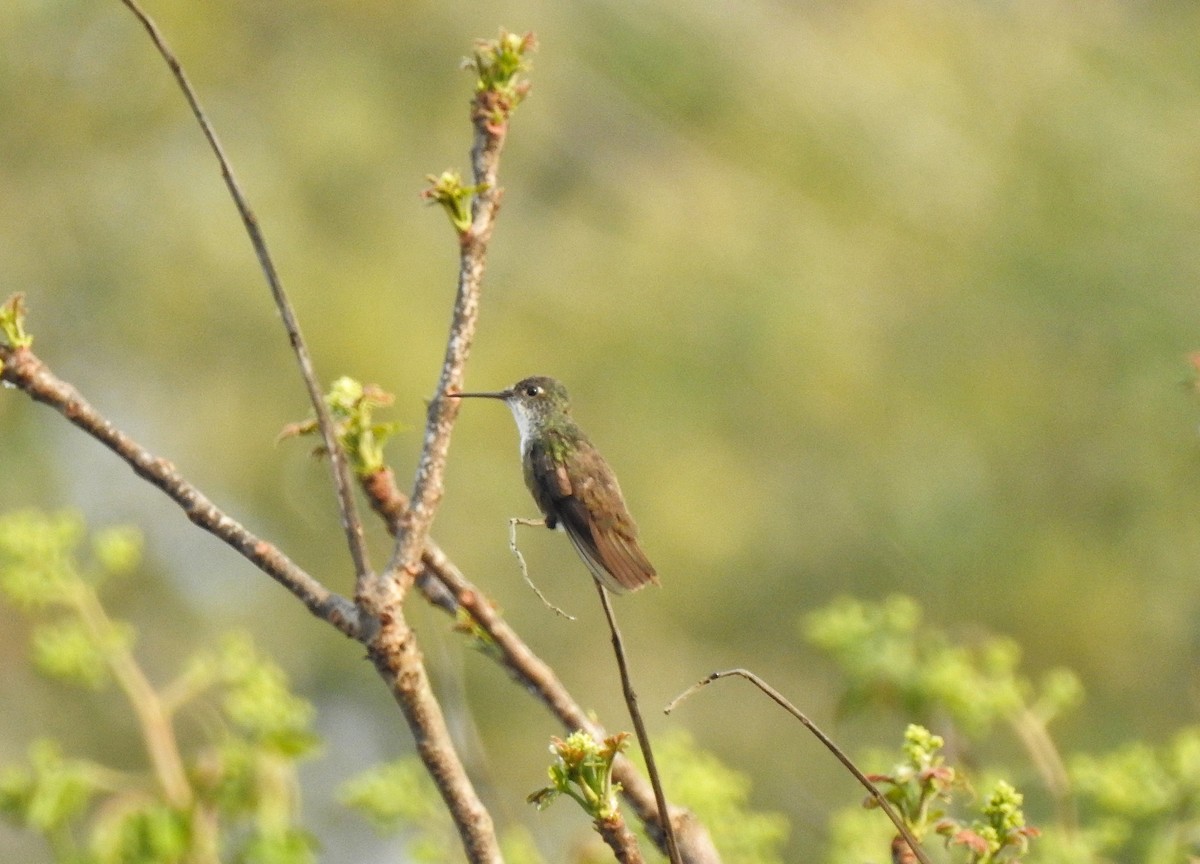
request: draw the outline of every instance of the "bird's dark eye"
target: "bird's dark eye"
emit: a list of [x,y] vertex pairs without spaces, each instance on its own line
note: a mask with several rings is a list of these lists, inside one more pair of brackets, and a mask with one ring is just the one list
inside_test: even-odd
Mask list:
[[531,385],[526,385],[525,394],[530,397],[534,397],[540,395],[543,389],[538,385]]

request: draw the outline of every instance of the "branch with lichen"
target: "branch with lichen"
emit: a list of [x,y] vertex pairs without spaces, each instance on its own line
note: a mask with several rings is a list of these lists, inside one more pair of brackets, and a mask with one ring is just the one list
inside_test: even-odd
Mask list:
[[470,194],[470,224],[459,229],[460,261],[456,298],[437,390],[428,408],[424,440],[408,506],[399,522],[394,550],[382,582],[385,591],[395,591],[401,599],[418,573],[422,551],[443,492],[443,479],[451,432],[459,409],[458,400],[444,398],[444,393],[461,391],[465,367],[477,328],[484,267],[502,193],[497,181],[500,157],[512,112],[528,92],[530,86],[523,73],[529,68],[526,56],[537,44],[531,33],[519,38],[502,29],[497,39],[477,42],[471,66],[477,75],[471,113],[476,133],[471,153],[474,184],[469,191],[458,185],[454,212],[465,218],[467,208],[462,196]]
[[[408,506],[399,514],[394,548],[385,572],[358,588],[356,603],[381,624],[367,644],[368,654],[398,702],[414,737],[417,751],[447,804],[471,862],[499,862],[501,857],[491,816],[479,799],[455,749],[440,706],[430,685],[419,644],[403,614],[403,601],[423,567],[422,560],[432,523],[443,493],[443,480],[451,433],[458,410],[458,401],[442,396],[447,391],[459,390],[477,326],[485,260],[501,196],[496,178],[509,115],[516,103],[505,96],[509,106],[500,126],[481,121],[475,108],[471,113],[475,128],[472,161],[476,193],[471,202],[471,225],[459,232],[460,266],[452,319],[437,390],[429,405],[423,444]],[[489,44],[487,57],[477,44],[477,79],[474,106],[492,99],[492,94],[520,89],[522,95],[529,89],[521,74],[526,66],[522,55],[534,46],[532,36],[514,45],[502,30],[500,38]]]

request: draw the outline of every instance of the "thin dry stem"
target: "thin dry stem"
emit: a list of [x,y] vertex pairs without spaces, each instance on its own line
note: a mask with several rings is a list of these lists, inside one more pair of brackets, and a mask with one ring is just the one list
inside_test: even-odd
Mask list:
[[460,237],[460,266],[453,314],[437,390],[428,408],[425,435],[408,507],[398,512],[394,550],[385,572],[370,584],[361,585],[356,598],[361,606],[371,612],[381,626],[368,645],[368,653],[400,705],[414,737],[419,755],[439,790],[461,836],[470,862],[498,862],[502,860],[491,817],[476,793],[456,751],[440,707],[432,691],[417,640],[403,614],[403,601],[420,573],[430,530],[444,490],[443,479],[453,424],[459,409],[458,400],[444,398],[444,392],[461,390],[464,371],[476,331],[486,255],[500,198],[496,178],[505,129],[495,129],[476,119],[472,156],[477,192],[472,205],[472,224]]
[[906,845],[922,864],[930,864],[929,860],[919,843],[886,798],[835,742],[831,739],[804,714],[780,693],[755,674],[747,670],[738,668],[711,674],[686,690],[665,707],[664,713],[670,714],[681,702],[714,681],[731,676],[739,676],[749,681],[798,720],[838,759],[866,790],[892,822],[902,838],[902,845]]
[[232,166],[181,65],[153,20],[132,0],[121,0],[145,28],[159,53],[168,65],[217,161],[226,186],[238,211],[280,315],[306,387],[330,461],[342,523],[358,581],[363,584],[371,572],[361,523],[352,494],[352,484],[346,458],[338,444],[335,430],[309,353],[296,316],[271,257],[257,219],[235,177]]
[[526,561],[518,546],[516,534],[516,526],[546,527],[545,519],[519,518],[515,517],[509,519],[509,547],[517,560],[522,577],[525,582],[546,607],[559,616],[574,622],[576,618],[551,602],[535,584],[529,574]]
[[621,635],[607,589],[596,580],[595,584],[611,631],[612,643],[619,670],[623,693],[645,762],[647,770],[653,789],[657,809],[660,816],[658,821],[664,833],[668,856],[672,864],[682,864],[668,807],[661,783],[661,779],[654,760],[650,739],[640,712],[628,667],[628,662]]

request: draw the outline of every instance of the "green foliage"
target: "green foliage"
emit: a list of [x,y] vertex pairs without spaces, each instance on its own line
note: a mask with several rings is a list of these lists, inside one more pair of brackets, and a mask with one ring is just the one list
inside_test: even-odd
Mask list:
[[92,633],[80,620],[67,619],[53,623],[38,625],[33,632],[32,650],[35,667],[50,677],[71,680],[94,689],[99,689],[109,682],[111,676],[107,658],[115,654],[127,652],[133,647],[135,636],[133,628],[118,623],[106,628],[102,634]]
[[[494,136],[503,134],[512,113],[529,92],[531,84],[523,75],[530,67],[526,56],[536,48],[536,39],[532,33],[520,35],[510,33],[502,28],[497,39],[476,41],[472,57],[463,60],[463,66],[476,72],[473,118],[481,122]],[[420,193],[422,198],[443,208],[460,238],[465,236],[471,227],[474,198],[487,188],[486,184],[465,185],[459,172],[448,168],[439,175],[427,175],[428,187]]]
[[98,815],[92,834],[91,847],[95,860],[102,862],[120,862],[124,864],[155,864],[159,862],[186,861],[192,846],[192,835],[187,814],[159,803],[145,802],[121,802]]
[[493,94],[501,98],[499,104],[504,105],[505,113],[496,118],[502,122],[528,93],[530,85],[523,75],[530,67],[527,57],[536,47],[536,39],[533,33],[515,34],[501,28],[497,39],[487,40],[476,40],[472,57],[464,60],[464,66],[476,73],[475,90],[477,94]]
[[317,741],[309,730],[314,712],[311,704],[290,692],[283,669],[257,657],[249,638],[241,635],[232,635],[225,638],[220,654],[221,683],[224,688],[223,710],[230,721],[242,731],[255,748],[265,748],[281,756],[292,757],[307,755],[315,749]]
[[576,801],[592,820],[608,820],[617,814],[619,807],[617,796],[621,786],[612,782],[612,767],[614,758],[627,747],[629,733],[621,732],[598,741],[586,730],[578,730],[566,739],[552,738],[550,752],[555,758],[547,770],[552,784],[530,794],[527,799],[540,810],[548,806],[560,795],[567,795]]
[[6,766],[0,773],[0,811],[7,817],[18,820],[28,828],[47,835],[57,835],[87,807],[93,795],[99,791],[97,772],[92,765],[82,761],[65,759],[57,742],[40,738],[29,747],[27,766]]
[[1044,724],[1080,702],[1083,687],[1070,670],[1056,669],[1045,675],[1039,687],[1017,673],[1021,651],[1013,640],[993,637],[971,647],[956,645],[947,633],[923,622],[920,607],[911,597],[894,596],[881,603],[865,603],[846,597],[806,616],[802,629],[807,640],[832,656],[847,677],[846,704],[858,710],[875,701],[894,705],[906,715],[926,720],[943,711],[964,731],[971,736],[983,736],[999,721],[1012,721],[1024,711],[1034,710]]
[[421,192],[421,197],[431,204],[439,205],[444,209],[457,233],[461,236],[466,233],[472,224],[471,204],[473,197],[485,189],[487,185],[478,185],[470,186],[464,185],[459,171],[447,170],[438,175],[428,175],[426,179],[431,184]]
[[84,525],[76,514],[62,513],[47,517],[31,511],[18,511],[4,516],[0,521],[0,591],[14,604],[27,611],[48,607],[70,605],[83,577],[76,565],[75,552],[84,534]]
[[[962,784],[961,773],[947,765],[941,751],[943,740],[913,725],[905,737],[905,760],[890,773],[873,778],[919,838],[934,830],[973,864],[1017,860],[1025,855],[1030,837],[1038,836],[1036,860],[1050,864],[1098,863],[1114,852],[1148,864],[1177,863],[1200,850],[1200,727],[1185,728],[1161,749],[1136,741],[1103,756],[1076,754],[1064,760],[1050,736],[1046,724],[1081,699],[1079,680],[1067,670],[1053,670],[1037,689],[1018,672],[1016,651],[1007,640],[986,640],[971,648],[954,645],[945,632],[922,622],[919,608],[908,598],[892,598],[878,605],[842,600],[807,617],[804,630],[814,643],[828,650],[845,670],[852,703],[862,710],[874,703],[899,704],[917,713],[951,718],[962,732],[954,741],[960,754],[982,745],[998,722],[1008,724],[1054,801],[1057,818],[1042,822],[1040,832],[1026,826],[1022,797],[1005,778],[996,780],[976,819],[944,817],[953,790]],[[832,862],[846,862],[871,850],[860,831],[862,818],[845,812],[834,818]],[[1002,778],[1029,773],[1029,767],[989,766],[984,773]]]
[[[1021,861],[1028,850],[1030,838],[1038,835],[1038,830],[1027,827],[1022,809],[1023,796],[1004,780],[998,781],[979,809],[979,815],[967,820],[948,813],[955,791],[967,790],[961,773],[947,763],[942,751],[945,741],[922,726],[908,725],[902,747],[903,758],[889,773],[870,775],[870,779],[879,787],[915,838],[920,842],[933,833],[943,836],[948,848],[965,856],[953,859],[969,864],[993,864]],[[879,806],[875,798],[868,798],[865,803],[868,808]]]
[[1149,864],[1163,864],[1200,855],[1200,726],[1183,728],[1165,747],[1153,747],[1143,742],[1133,742],[1104,755],[1078,754],[1070,760],[1072,776],[1077,792],[1095,818],[1100,848],[1122,852],[1130,858]]
[[[656,750],[672,800],[693,810],[708,829],[726,864],[777,864],[783,860],[782,849],[788,834],[788,822],[781,814],[757,812],[749,808],[750,779],[730,769],[711,754],[697,749],[687,732],[675,731],[656,741]],[[341,802],[362,812],[381,833],[404,833],[410,855],[419,861],[440,862],[454,858],[457,840],[443,804],[420,762],[414,756],[371,769],[344,784],[338,794]],[[552,783],[528,797],[540,810],[562,794],[572,797],[593,820],[617,811],[616,786],[611,780],[611,761],[629,738],[625,732],[600,742],[579,731],[564,740],[552,739],[551,752],[555,758],[548,771]],[[541,859],[526,830],[518,826],[501,834],[507,860],[516,864],[540,864]]]
[[1004,780],[998,781],[981,808],[981,817],[965,824],[952,819],[943,820],[937,827],[938,833],[946,837],[947,846],[964,848],[967,854],[966,864],[992,864],[1020,861],[1029,849],[1029,840],[1041,833],[1026,825],[1022,808],[1023,796]]
[[690,735],[682,730],[673,730],[655,741],[656,760],[663,774],[663,782],[672,800],[691,808],[708,829],[726,864],[777,864],[784,860],[783,849],[789,834],[789,823],[782,813],[754,811],[750,806],[751,781],[749,777],[728,767],[711,753],[698,749]]
[[129,529],[107,529],[92,536],[86,563],[77,558],[86,533],[82,522],[75,514],[63,513],[48,517],[30,511],[10,514],[0,520],[0,594],[27,612],[55,616],[36,623],[33,632],[33,654],[35,665],[48,675],[81,683],[95,689],[108,682],[111,674],[109,658],[127,654],[132,648],[136,637],[131,627],[107,619],[99,608],[94,590],[111,578],[131,571],[142,554],[140,535]]
[[[314,860],[315,840],[297,826],[296,761],[312,753],[318,743],[310,730],[313,707],[290,692],[282,669],[257,654],[247,636],[227,636],[219,650],[194,654],[179,678],[159,690],[150,683],[133,653],[135,631],[126,623],[109,618],[96,591],[107,579],[138,567],[141,543],[136,531],[122,527],[92,534],[87,561],[79,557],[87,532],[77,515],[22,512],[0,518],[0,592],[33,618],[33,658],[40,672],[99,691],[114,683],[128,702],[147,751],[148,767],[145,771],[119,772],[88,760],[65,757],[62,744],[46,739],[32,744],[26,764],[0,769],[0,815],[44,837],[58,861],[79,864],[163,864],[225,860],[247,864],[305,864]],[[175,716],[211,696],[220,706],[220,724],[205,723],[210,739],[186,754],[177,747]]]
[[419,759],[414,756],[377,766],[345,782],[339,790],[339,801],[362,812],[381,833],[391,832],[404,828],[419,826],[442,832],[452,829],[451,823],[438,794]]
[[[870,775],[870,779],[878,786],[918,841],[922,840],[945,816],[944,806],[951,800],[951,791],[959,781],[957,772],[946,764],[941,751],[945,741],[921,726],[909,725],[905,732],[902,750],[905,759],[894,767],[891,773]],[[872,807],[878,805],[874,798],[869,798],[865,806]]]
[[[382,407],[391,407],[394,397],[375,384],[364,385],[354,379],[344,376],[334,381],[325,398],[336,437],[356,475],[369,476],[385,467],[383,448],[388,438],[402,427],[398,422],[376,422],[373,417],[374,409]],[[280,438],[320,434],[316,419],[309,420],[288,425],[281,434]],[[317,447],[317,453],[324,453],[324,447]]]
[[[345,782],[337,792],[340,802],[361,812],[381,834],[402,834],[406,841],[406,850],[411,860],[436,864],[457,859],[461,854],[461,844],[444,804],[420,760],[412,756],[374,767]],[[501,843],[505,858],[511,864],[544,864],[529,833],[519,825],[501,833]]]

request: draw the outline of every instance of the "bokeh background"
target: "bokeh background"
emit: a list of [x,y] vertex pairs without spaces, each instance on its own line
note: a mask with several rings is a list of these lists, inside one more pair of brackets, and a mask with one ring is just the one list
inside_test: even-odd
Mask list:
[[[1186,355],[1200,344],[1200,5],[1184,2],[651,2],[503,0],[476,2],[147,2],[200,92],[263,225],[325,380],[347,373],[395,392],[395,418],[409,425],[388,450],[406,484],[443,349],[457,250],[443,215],[418,201],[425,174],[466,167],[468,76],[455,68],[474,38],[505,28],[538,32],[532,95],[516,115],[501,172],[506,190],[468,385],[491,390],[530,373],[554,374],[571,386],[578,418],[616,467],[664,586],[619,603],[644,706],[653,710],[712,669],[746,665],[768,678],[851,749],[897,742],[904,718],[873,724],[838,714],[838,677],[798,636],[799,617],[839,596],[914,595],[933,623],[959,635],[1003,633],[1020,641],[1028,674],[1064,665],[1081,675],[1088,699],[1057,731],[1064,749],[1102,749],[1137,737],[1156,742],[1197,717],[1200,646],[1200,441]],[[221,505],[336,589],[350,591],[351,576],[324,467],[276,433],[309,411],[267,291],[204,141],[143,31],[117,1],[7,0],[0,10],[0,293],[26,291],[39,354],[121,427],[176,465]],[[143,661],[164,680],[187,650],[245,628],[316,705],[327,748],[306,772],[306,811],[332,862],[396,860],[396,847],[331,802],[333,787],[358,769],[409,750],[408,732],[362,653],[219,543],[193,529],[162,497],[58,416],[15,393],[0,393],[0,508],[80,508],[93,524],[136,523],[146,532],[148,561],[109,601],[140,628]],[[471,404],[460,417],[436,537],[589,706],[614,728],[625,718],[604,628],[584,572],[563,537],[527,532],[522,544],[542,589],[581,620],[554,618],[522,584],[506,545],[506,518],[533,512],[520,478],[512,420],[500,405]],[[550,858],[583,828],[569,807],[533,815],[522,797],[542,783],[553,721],[428,610],[413,609],[440,693],[500,820],[529,820]],[[680,726],[754,781],[753,804],[792,818],[791,859],[818,860],[828,814],[861,792],[774,707],[728,685],[697,698],[651,731]],[[46,683],[28,671],[25,624],[6,607],[0,610],[0,764],[20,759],[30,738],[47,731],[117,765],[140,763],[121,703]],[[46,861],[42,847],[0,827],[0,859]],[[372,525],[377,561],[388,547]]]

